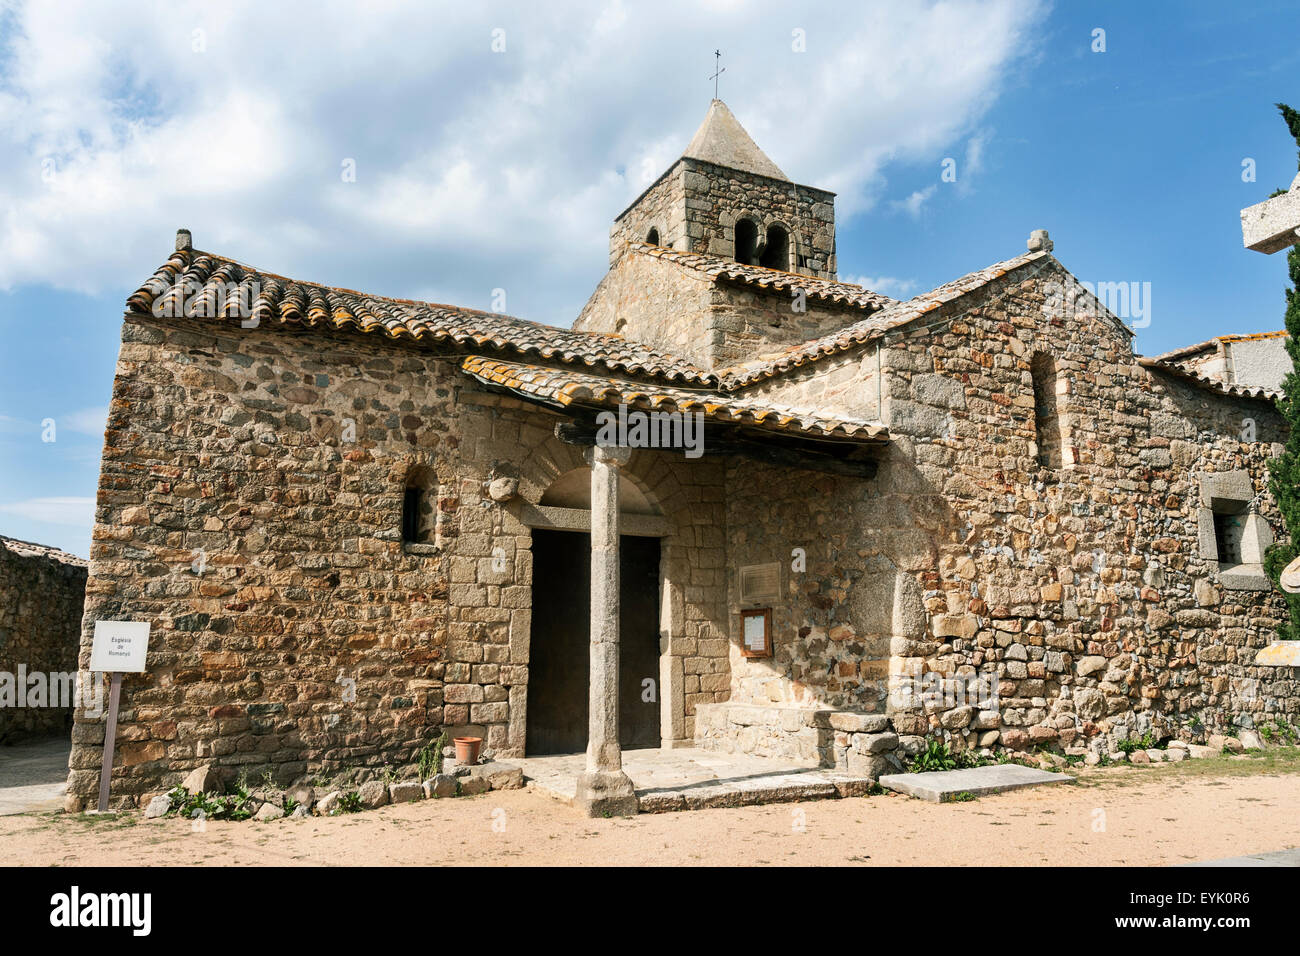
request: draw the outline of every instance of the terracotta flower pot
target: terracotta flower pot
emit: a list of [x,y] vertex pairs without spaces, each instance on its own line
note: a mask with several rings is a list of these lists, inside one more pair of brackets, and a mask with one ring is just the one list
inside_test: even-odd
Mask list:
[[457,762],[461,764],[477,764],[481,748],[483,742],[481,737],[455,737],[454,743]]

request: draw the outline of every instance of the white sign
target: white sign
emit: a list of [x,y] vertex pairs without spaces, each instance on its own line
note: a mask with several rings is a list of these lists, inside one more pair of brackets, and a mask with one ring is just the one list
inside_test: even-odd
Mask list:
[[150,627],[149,622],[107,621],[96,621],[90,665],[91,672],[109,672],[140,673],[145,671]]

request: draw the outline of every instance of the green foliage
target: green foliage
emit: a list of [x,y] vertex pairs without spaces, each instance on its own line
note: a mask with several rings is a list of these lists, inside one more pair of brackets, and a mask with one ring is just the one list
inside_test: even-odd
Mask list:
[[191,794],[184,787],[178,786],[167,792],[170,804],[168,814],[175,813],[184,818],[193,818],[201,813],[207,819],[226,819],[234,821],[246,820],[252,817],[252,810],[248,807],[249,793],[242,779],[233,795],[224,795],[201,793]]
[[[1281,539],[1266,551],[1264,562],[1264,570],[1280,591],[1279,576],[1288,563],[1300,553],[1300,375],[1296,370],[1300,365],[1300,246],[1292,246],[1288,253],[1288,268],[1291,287],[1285,290],[1285,327],[1288,333],[1286,347],[1294,366],[1281,383],[1283,394],[1276,404],[1289,427],[1289,435],[1283,454],[1269,460],[1270,490],[1281,514],[1289,539]],[[1300,595],[1284,594],[1289,611],[1288,620],[1278,629],[1278,638],[1285,640],[1300,639]],[[1300,146],[1300,113],[1279,102],[1278,107],[1292,135]]]
[[909,772],[913,773],[949,770],[980,765],[971,761],[978,758],[966,752],[953,755],[947,743],[933,739],[928,742],[925,750],[913,757],[908,767]]
[[1260,724],[1257,729],[1260,736],[1265,742],[1272,743],[1275,739],[1280,743],[1294,744],[1300,740],[1300,732],[1283,717],[1275,717],[1273,724]]
[[1275,104],[1282,116],[1288,127],[1289,131],[1295,140],[1299,148],[1300,146],[1300,112],[1293,109],[1287,105],[1279,102]]
[[973,801],[976,799],[975,795],[967,791],[962,791],[952,796],[949,802],[968,802]]
[[1152,749],[1156,747],[1153,731],[1149,731],[1140,738],[1129,738],[1119,742],[1117,746],[1120,751],[1126,754],[1130,754],[1138,750]]
[[337,812],[351,813],[363,811],[363,807],[358,791],[348,791],[340,796]]
[[444,748],[450,744],[450,735],[444,730],[436,740],[428,744],[420,751],[418,760],[419,778],[422,782],[442,772]]

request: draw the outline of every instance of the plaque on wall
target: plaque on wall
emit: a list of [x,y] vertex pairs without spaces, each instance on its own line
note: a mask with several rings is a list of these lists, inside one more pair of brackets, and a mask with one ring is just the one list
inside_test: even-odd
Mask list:
[[781,576],[781,562],[773,562],[768,564],[742,566],[739,570],[740,603],[744,606],[770,606],[779,602],[781,598],[780,586]]
[[745,657],[772,657],[772,613],[770,608],[742,610],[742,651]]

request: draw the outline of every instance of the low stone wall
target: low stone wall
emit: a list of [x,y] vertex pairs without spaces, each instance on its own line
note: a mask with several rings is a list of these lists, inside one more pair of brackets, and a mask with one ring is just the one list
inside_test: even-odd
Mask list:
[[5,742],[69,732],[72,716],[70,693],[74,679],[60,680],[63,675],[75,675],[88,563],[80,558],[46,546],[0,537],[0,741]]
[[790,761],[809,766],[828,767],[873,778],[902,770],[906,757],[922,750],[924,738],[917,736],[899,736],[888,716],[853,711],[785,706],[768,706],[727,702],[698,706],[696,713],[696,745],[702,749],[727,753],[740,752]]

